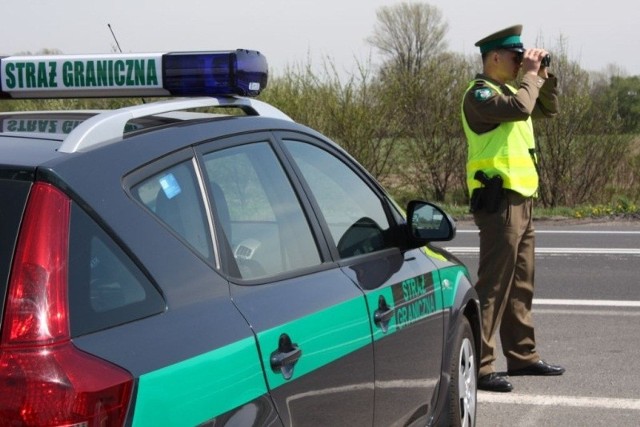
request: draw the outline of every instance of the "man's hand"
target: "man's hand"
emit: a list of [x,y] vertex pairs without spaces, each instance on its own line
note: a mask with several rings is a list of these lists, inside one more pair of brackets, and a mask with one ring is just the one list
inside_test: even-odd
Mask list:
[[546,50],[539,48],[532,48],[525,50],[523,58],[522,67],[524,73],[530,73],[542,77],[546,79],[548,75],[546,67],[541,67],[541,62],[544,56],[548,54]]

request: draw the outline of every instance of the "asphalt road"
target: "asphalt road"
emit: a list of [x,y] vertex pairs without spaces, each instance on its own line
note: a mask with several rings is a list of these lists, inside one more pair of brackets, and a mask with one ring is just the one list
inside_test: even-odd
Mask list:
[[[536,288],[534,300],[534,319],[539,354],[548,362],[563,365],[568,371],[561,377],[511,377],[514,391],[510,393],[478,392],[477,426],[640,426],[640,222],[622,222],[606,223],[536,222]],[[477,230],[472,222],[458,223],[458,233],[454,240],[443,245],[467,264],[474,281],[477,272],[478,244]],[[498,371],[506,370],[505,358],[499,357]]]

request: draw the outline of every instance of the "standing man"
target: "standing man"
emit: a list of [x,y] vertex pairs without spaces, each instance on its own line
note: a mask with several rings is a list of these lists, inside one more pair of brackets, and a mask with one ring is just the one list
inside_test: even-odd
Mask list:
[[[482,349],[478,385],[479,389],[492,391],[507,392],[513,388],[507,377],[500,375],[495,371],[496,349],[496,333],[499,329],[503,353],[507,359],[508,375],[562,375],[564,368],[546,363],[537,353],[531,311],[534,288],[534,255],[535,239],[532,218],[532,203],[538,188],[538,179],[532,118],[556,116],[558,110],[557,79],[547,71],[548,64],[542,65],[547,52],[541,48],[524,49],[520,37],[523,26],[517,25],[487,36],[476,43],[482,54],[483,70],[470,84],[464,96],[462,108],[462,122],[468,143],[467,182],[472,202],[471,210],[480,233],[480,256],[476,289],[479,295],[482,311]],[[522,78],[518,88],[507,83],[514,81],[522,68]]]

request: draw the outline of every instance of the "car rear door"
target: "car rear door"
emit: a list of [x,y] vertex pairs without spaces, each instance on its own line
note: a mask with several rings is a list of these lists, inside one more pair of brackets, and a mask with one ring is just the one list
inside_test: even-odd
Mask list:
[[[80,349],[126,369],[136,380],[127,426],[228,425],[278,425],[278,420],[267,389],[255,339],[249,326],[230,299],[228,281],[215,270],[217,254],[208,220],[206,199],[192,148],[186,148],[147,162],[141,162],[139,140],[160,146],[158,135],[144,134],[141,138],[96,149],[55,167],[57,177],[74,189],[86,212],[78,206],[78,216],[71,215],[70,279],[71,326],[74,344]],[[141,311],[159,291],[161,295],[159,311]]]
[[300,135],[282,133],[281,138],[300,174],[305,181],[315,208],[322,220],[334,259],[338,260],[346,276],[365,292],[374,342],[376,390],[375,397],[375,425],[384,426],[426,418],[440,378],[443,341],[443,319],[439,280],[434,263],[419,249],[402,253],[398,247],[398,221],[402,220],[383,193],[379,192],[363,171],[339,151]]
[[232,300],[251,326],[257,339],[267,385],[279,414],[285,425],[339,425],[370,426],[373,422],[374,377],[373,372],[373,350],[368,311],[363,292],[342,271],[339,265],[331,260],[330,253],[308,202],[297,186],[295,177],[289,175],[271,133],[256,133],[217,141],[199,148],[201,162],[217,229],[221,231],[218,246],[223,248],[221,267],[231,283],[230,290]]

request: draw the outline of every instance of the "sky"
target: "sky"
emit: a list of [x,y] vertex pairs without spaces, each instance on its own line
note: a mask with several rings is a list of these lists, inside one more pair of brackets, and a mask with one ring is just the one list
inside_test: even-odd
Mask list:
[[[240,48],[260,51],[266,56],[272,73],[282,72],[286,67],[310,64],[320,70],[327,60],[341,73],[355,72],[357,64],[378,63],[380,58],[366,40],[373,32],[378,8],[402,3],[398,0],[134,0],[0,0],[3,18],[0,27],[0,57],[26,52],[36,53],[46,48],[59,50],[68,54],[109,53],[117,48],[109,27],[109,23],[123,52],[130,53],[203,50],[223,50]],[[612,63],[629,75],[640,75],[640,56],[634,46],[640,42],[640,27],[637,23],[637,9],[630,0],[610,0],[596,3],[591,0],[537,0],[530,2],[495,0],[427,0],[422,2],[438,7],[449,27],[445,38],[451,51],[468,54],[476,52],[475,42],[487,35],[515,24],[522,24],[524,28],[522,38],[526,48],[536,44],[549,49],[563,39],[570,57],[588,71],[604,71]]]

